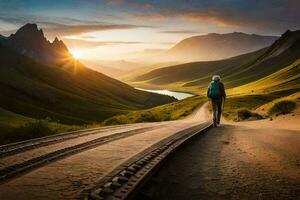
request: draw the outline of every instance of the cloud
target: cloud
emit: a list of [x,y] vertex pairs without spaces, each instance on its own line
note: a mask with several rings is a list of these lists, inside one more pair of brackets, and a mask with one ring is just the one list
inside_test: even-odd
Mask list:
[[56,36],[62,37],[81,34],[84,33],[98,31],[117,30],[121,30],[143,28],[154,28],[154,26],[139,25],[129,24],[115,24],[97,21],[79,20],[81,19],[63,17],[65,18],[49,18],[39,17],[31,15],[21,16],[8,16],[0,14],[0,25],[1,21],[7,24],[11,24],[14,28],[10,27],[9,31],[2,28],[1,34],[8,35],[15,32],[19,28],[27,23],[36,23],[40,29],[42,28],[46,36],[52,39]]
[[96,24],[94,25],[62,25],[58,27],[50,28],[45,28],[44,30],[47,34],[54,35],[56,34],[62,36],[67,36],[80,34],[90,32],[98,31],[115,30],[131,29],[142,28],[149,28],[149,26],[142,26],[126,24]]
[[92,48],[100,46],[113,45],[122,45],[139,44],[143,44],[143,42],[133,41],[95,41],[80,39],[64,38],[63,40],[67,45],[68,47],[75,48]]
[[160,13],[151,13],[147,14],[133,13],[126,13],[125,15],[130,18],[134,19],[143,20],[161,20],[166,18],[167,16],[164,15]]
[[[285,30],[290,28],[292,29],[299,28],[300,24],[294,17],[286,17],[278,15],[271,11],[266,10],[264,11],[257,10],[256,12],[244,12],[240,10],[229,9],[211,8],[212,9],[200,10],[194,10],[190,11],[182,12],[175,16],[188,21],[200,24],[214,24],[220,27],[230,28],[235,29],[250,30],[255,31],[268,31],[273,32],[280,33]],[[299,19],[300,15],[296,18]]]
[[192,30],[173,30],[169,31],[161,31],[158,33],[169,34],[198,34],[202,33],[200,31]]
[[[134,20],[138,20],[144,24],[153,24],[159,22],[161,26],[168,24],[189,29],[193,29],[194,24],[199,24],[207,30],[226,32],[231,31],[242,31],[264,33],[280,33],[287,29],[299,29],[300,25],[300,14],[299,10],[300,4],[300,0],[262,0],[258,1],[240,0],[167,0],[163,1],[159,0],[85,0],[76,1],[71,4],[66,1],[58,1],[54,0],[50,3],[42,3],[38,4],[34,1],[25,3],[23,0],[5,1],[0,1],[0,20],[10,23],[20,25],[29,22],[38,24],[44,28],[57,28],[61,24],[69,26],[92,25],[108,25],[96,19],[104,19],[113,23],[122,25],[125,20],[129,20],[125,23],[134,24]],[[73,16],[74,18],[48,17],[50,4],[56,13],[66,16]],[[30,15],[34,11],[38,10],[39,16]],[[84,17],[93,20],[82,20]],[[6,28],[0,24],[3,31]],[[97,17],[101,14],[101,18]]]
[[288,0],[284,1],[276,0],[262,0],[258,3],[255,1],[246,1],[240,0],[230,1],[226,0],[214,1],[203,1],[189,0],[189,2],[185,2],[174,0],[173,5],[168,5],[161,1],[154,4],[156,7],[149,12],[133,12],[128,16],[133,19],[140,20],[160,20],[167,24],[171,20],[177,20],[177,24],[186,23],[193,23],[203,25],[211,25],[216,26],[224,30],[226,29],[256,32],[280,33],[288,29],[300,29],[300,14],[299,10],[300,4],[300,0]]

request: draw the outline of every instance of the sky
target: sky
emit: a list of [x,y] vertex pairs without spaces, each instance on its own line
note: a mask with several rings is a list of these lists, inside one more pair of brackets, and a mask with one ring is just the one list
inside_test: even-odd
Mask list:
[[93,60],[129,60],[149,52],[161,51],[172,47],[179,41],[188,37],[210,33],[218,33],[241,32],[268,35],[280,35],[288,29],[293,30],[300,29],[300,0],[8,0],[0,0],[0,34],[7,36],[15,32],[18,28],[27,23],[37,23],[50,41],[56,36],[64,41],[72,52],[82,59]]

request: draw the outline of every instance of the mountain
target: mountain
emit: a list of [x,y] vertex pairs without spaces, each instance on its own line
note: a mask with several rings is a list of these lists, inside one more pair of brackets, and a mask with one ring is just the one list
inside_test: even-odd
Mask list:
[[148,73],[136,77],[132,80],[134,85],[145,84],[159,86],[165,88],[183,88],[186,90],[201,91],[205,91],[207,85],[210,81],[212,74],[220,74],[227,88],[232,88],[255,81],[270,75],[294,63],[298,59],[300,58],[300,30],[298,31],[287,31],[270,46],[254,52],[231,58],[217,61],[195,62],[172,66],[154,70]]
[[271,45],[279,37],[273,36],[264,36],[253,34],[247,34],[239,32],[233,32],[235,33],[219,34],[215,33],[211,33],[206,35],[196,36],[185,39],[180,42],[173,47],[164,54],[165,59],[178,60],[191,62],[192,61],[201,61],[218,60],[227,58],[247,53],[252,52],[267,46]]
[[166,96],[137,90],[126,84],[95,71],[88,68],[77,60],[73,59],[67,48],[62,41],[55,39],[51,44],[44,36],[42,30],[39,30],[35,24],[27,24],[21,28],[14,34],[6,38],[1,37],[0,48],[0,107],[8,111],[24,116],[34,118],[49,118],[53,121],[58,121],[68,124],[75,124],[90,123],[100,121],[117,114],[125,113],[132,110],[147,108],[173,101],[176,99]]
[[4,39],[3,35],[0,41],[2,44],[11,48],[17,52],[30,58],[38,62],[41,62],[45,64],[58,64],[63,61],[66,57],[70,57],[71,55],[68,50],[68,49],[64,43],[56,37],[52,43],[47,40],[44,35],[43,30],[38,28],[36,24],[27,24],[22,27],[14,34],[12,34],[8,37]]

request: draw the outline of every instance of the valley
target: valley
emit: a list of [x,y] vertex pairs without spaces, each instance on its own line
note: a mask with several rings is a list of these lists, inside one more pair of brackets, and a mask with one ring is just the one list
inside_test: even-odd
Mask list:
[[177,0],[93,0],[85,1],[63,0],[0,1],[0,200],[64,200],[68,199],[95,200],[212,200],[263,200],[300,200],[300,4],[299,0],[277,1],[258,1],[234,0],[218,1],[196,0],[181,1]]
[[[56,38],[51,44],[45,37],[41,29],[39,30],[36,24],[26,24],[15,33],[8,37],[1,37],[0,44],[0,56],[1,60],[0,71],[0,102],[6,122],[1,128],[1,133],[4,137],[13,135],[11,132],[20,127],[22,131],[29,132],[34,132],[34,129],[42,128],[37,132],[44,131],[52,134],[66,130],[70,130],[87,127],[99,123],[113,115],[126,113],[130,111],[148,108],[175,101],[177,99],[171,97],[138,90],[122,82],[90,69],[77,60],[72,57],[64,43]],[[10,141],[3,137],[2,141]],[[61,128],[53,128],[53,127],[61,126]],[[27,124],[28,120],[33,123]]]
[[[18,136],[18,131],[25,132],[32,132],[40,127],[46,135],[92,127],[114,124],[119,124],[139,122],[174,120],[186,115],[192,111],[199,104],[192,100],[192,106],[186,106],[179,111],[176,109],[185,104],[180,102],[171,104],[177,99],[186,102],[185,98],[195,95],[205,96],[208,82],[213,74],[220,74],[227,90],[228,98],[224,112],[225,117],[232,120],[238,120],[238,114],[241,109],[254,111],[259,107],[278,98],[286,96],[298,91],[300,87],[299,82],[299,46],[300,31],[288,31],[279,38],[272,37],[269,41],[277,39],[270,47],[266,47],[256,51],[221,60],[193,62],[176,65],[167,62],[146,67],[136,64],[128,69],[128,74],[121,70],[120,80],[124,80],[126,84],[88,68],[78,60],[72,57],[64,43],[57,38],[51,43],[46,40],[42,32],[33,24],[27,24],[9,38],[1,37],[0,48],[2,61],[0,86],[2,90],[1,97],[2,121],[1,126],[3,143],[43,136],[36,134],[24,136]],[[21,41],[25,39],[31,41],[30,34],[34,34],[40,39],[32,48]],[[114,64],[120,69],[124,64],[130,66],[129,62],[121,61]],[[174,104],[178,107],[169,114],[165,115],[166,110],[172,108]],[[171,102],[167,105],[151,109],[151,107]],[[10,124],[4,123],[7,119],[11,119]],[[31,49],[26,52],[22,49]],[[58,55],[59,51],[64,53]],[[44,54],[50,55],[46,58]],[[105,68],[99,68],[100,71]],[[197,97],[188,99],[197,99]]]

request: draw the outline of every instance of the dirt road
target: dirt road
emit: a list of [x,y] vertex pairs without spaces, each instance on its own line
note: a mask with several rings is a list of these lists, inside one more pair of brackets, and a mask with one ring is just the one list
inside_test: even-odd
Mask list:
[[165,163],[161,169],[143,189],[138,198],[149,199],[191,200],[206,199],[300,199],[300,129],[298,129],[300,121],[300,116],[283,116],[271,121],[266,120],[241,123],[226,123],[220,127],[211,130],[176,153]]

